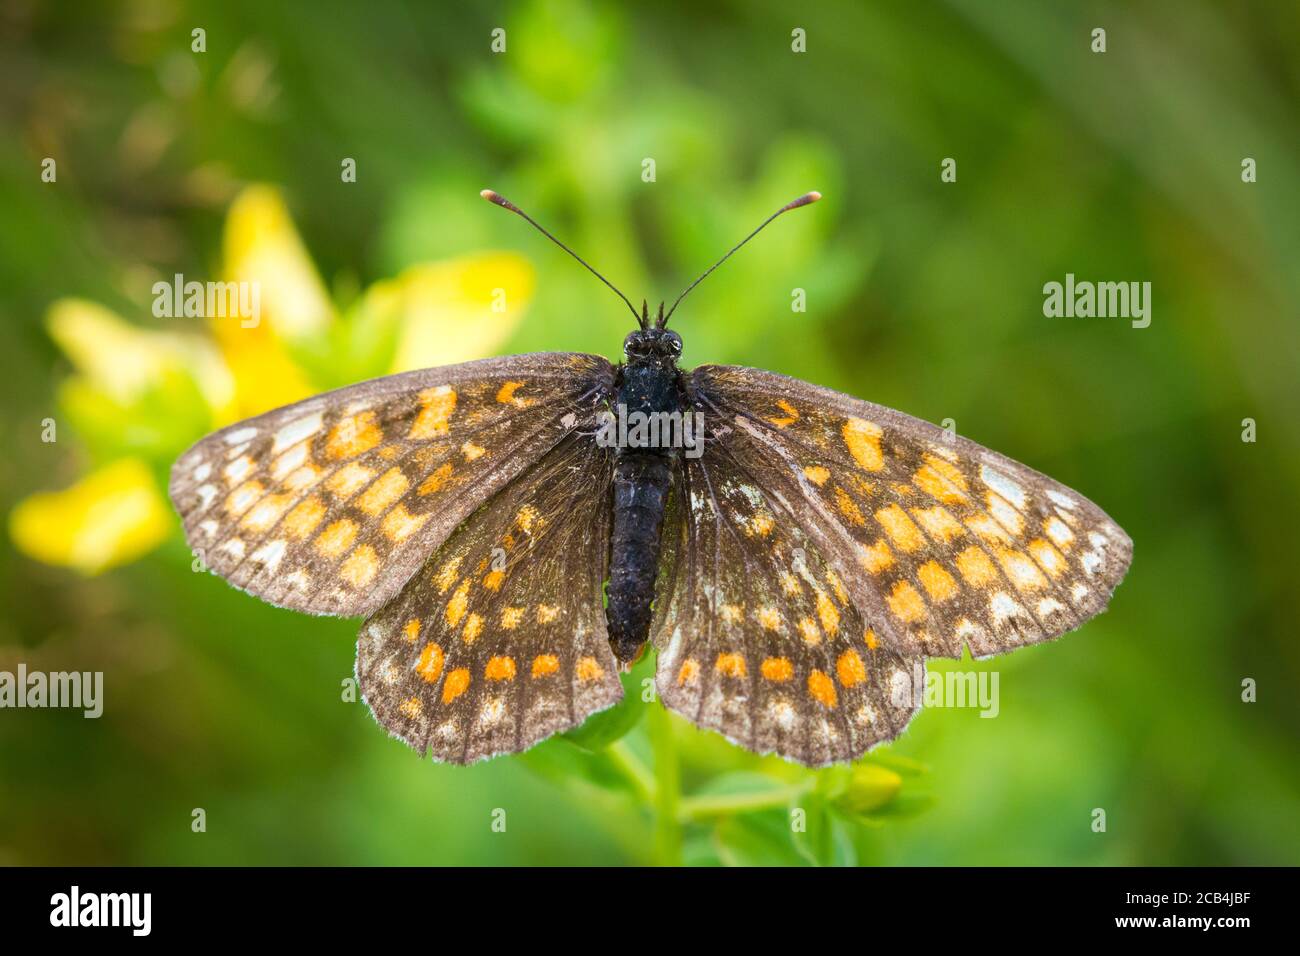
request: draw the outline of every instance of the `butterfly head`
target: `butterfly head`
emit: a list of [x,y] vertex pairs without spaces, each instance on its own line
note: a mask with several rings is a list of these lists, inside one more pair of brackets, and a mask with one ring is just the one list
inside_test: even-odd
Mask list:
[[623,348],[624,354],[629,362],[639,364],[674,364],[682,353],[683,343],[679,334],[664,328],[665,320],[662,302],[659,307],[658,319],[651,321],[647,306],[643,301],[642,313],[638,318],[639,327],[626,337]]

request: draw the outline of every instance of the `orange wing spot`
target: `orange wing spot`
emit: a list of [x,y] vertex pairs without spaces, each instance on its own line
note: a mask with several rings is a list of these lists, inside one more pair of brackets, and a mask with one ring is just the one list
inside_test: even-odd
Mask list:
[[1003,498],[991,490],[987,495],[987,499],[989,511],[993,518],[1013,535],[1020,535],[1024,527],[1024,519],[1020,512]]
[[379,563],[377,554],[374,548],[366,543],[355,549],[351,555],[343,562],[338,571],[338,575],[353,588],[359,590],[365,588],[373,581],[379,570]]
[[834,684],[829,676],[821,670],[814,670],[809,675],[807,684],[810,695],[825,707],[832,709],[837,705],[837,696]]
[[802,590],[798,577],[792,573],[787,571],[782,573],[781,578],[783,592],[788,596],[798,596]]
[[951,574],[936,561],[932,560],[920,566],[917,570],[917,576],[926,591],[933,600],[942,602],[951,598],[958,593],[959,588]]
[[917,490],[910,485],[899,483],[892,483],[891,488],[898,497],[910,497],[917,494]]
[[419,618],[412,618],[406,624],[403,629],[403,634],[406,640],[410,643],[414,643],[418,638],[420,632],[421,622]]
[[325,487],[336,496],[341,499],[348,499],[368,484],[375,475],[375,471],[356,462],[352,462],[340,468],[326,480]]
[[1067,564],[1063,556],[1048,541],[1040,538],[1030,542],[1028,548],[1031,554],[1050,576],[1059,578],[1067,569]]
[[484,623],[483,618],[477,612],[471,612],[466,619],[465,627],[462,632],[462,640],[465,644],[469,645],[475,642],[481,634],[483,629]]
[[774,682],[784,682],[792,679],[794,672],[793,664],[789,659],[782,657],[770,657],[763,660],[760,666],[760,673],[764,679]]
[[780,614],[775,607],[767,606],[756,611],[756,617],[761,626],[770,631],[775,631],[780,628],[782,621]]
[[1043,589],[1049,585],[1047,579],[1027,554],[1011,549],[997,549],[997,558],[1007,576],[1018,590],[1025,590]]
[[740,623],[743,618],[743,607],[735,604],[724,604],[719,609],[721,616],[726,623],[735,624]]
[[390,445],[383,446],[377,453],[383,460],[392,461],[398,457],[400,449],[397,445]]
[[881,441],[883,429],[875,423],[856,418],[848,418],[842,428],[842,436],[846,446],[859,467],[866,471],[873,472],[881,470],[885,464]]
[[453,465],[448,462],[440,466],[425,478],[417,490],[420,495],[425,496],[436,493],[443,488],[451,477],[453,472]]
[[531,677],[537,678],[556,673],[559,669],[559,661],[557,656],[550,654],[543,654],[535,657],[532,663],[531,670]]
[[263,484],[255,480],[249,480],[231,492],[226,501],[226,508],[231,517],[238,517],[246,511],[260,498],[264,491]]
[[896,546],[905,553],[920,549],[925,543],[925,538],[920,530],[899,505],[892,504],[875,512],[876,519]]
[[560,607],[556,605],[539,604],[536,615],[537,623],[542,625],[552,623],[558,618],[560,611]]
[[449,704],[466,691],[470,685],[471,677],[467,668],[459,668],[448,673],[442,690],[442,700],[444,704]]
[[389,539],[396,543],[400,543],[419,530],[432,516],[428,513],[415,515],[408,511],[404,505],[399,503],[386,515],[381,524],[381,530]]
[[828,635],[833,636],[837,633],[840,619],[840,614],[827,594],[819,588],[816,592],[816,604],[818,616],[822,627]]
[[440,594],[445,593],[456,581],[459,569],[462,562],[462,557],[456,556],[445,562],[434,577],[434,582]]
[[516,523],[520,530],[527,534],[532,534],[535,527],[539,528],[544,522],[536,508],[527,504],[521,507],[516,517]]
[[496,396],[497,403],[514,405],[517,407],[524,407],[532,402],[532,400],[516,397],[515,392],[526,384],[521,381],[508,381],[501,387]]
[[812,482],[819,487],[823,485],[830,478],[830,473],[828,469],[822,466],[808,466],[803,469],[803,474]]
[[682,664],[679,670],[676,681],[679,687],[693,680],[698,676],[699,670],[699,665],[698,661],[692,658],[688,658]]
[[915,509],[911,513],[928,535],[942,544],[946,544],[965,533],[965,529],[949,511],[940,505],[927,509]]
[[513,680],[516,675],[516,665],[513,658],[506,656],[492,656],[485,666],[485,679],[498,681],[505,680]]
[[867,673],[865,665],[860,656],[855,650],[850,649],[841,654],[837,661],[836,668],[838,679],[843,687],[852,687],[867,680]]
[[281,526],[289,537],[299,540],[304,539],[309,536],[323,518],[326,509],[321,499],[314,495],[305,499],[292,509],[284,519]]
[[602,677],[604,673],[603,669],[594,657],[587,656],[579,659],[577,663],[576,670],[577,677],[581,681],[589,681],[596,680]]
[[385,511],[406,492],[410,482],[400,468],[394,467],[388,470],[362,493],[356,502],[356,506],[365,513],[376,516]]
[[464,580],[453,594],[447,605],[445,612],[445,620],[450,628],[455,628],[463,618],[468,608],[468,592],[471,584],[470,580]]
[[493,570],[486,575],[483,580],[483,585],[486,589],[494,592],[498,591],[504,581],[505,575],[504,571],[498,570]]
[[864,642],[870,651],[879,648],[879,641],[873,629],[867,628],[864,634]]
[[826,569],[825,578],[827,582],[832,588],[835,593],[838,600],[842,603],[847,603],[847,595],[840,579],[833,569]]
[[1010,544],[1013,540],[1004,527],[987,514],[977,514],[965,519],[966,525],[980,537],[987,541],[1002,544]]
[[399,707],[400,712],[410,719],[415,719],[419,717],[422,711],[422,704],[419,698],[412,696],[402,701]]
[[486,448],[467,442],[461,446],[461,452],[467,461],[474,461],[486,453]]
[[523,618],[525,609],[521,607],[507,607],[503,609],[501,616],[501,627],[507,630],[512,630],[516,628]]
[[834,490],[837,506],[839,510],[849,522],[856,526],[865,526],[865,519],[858,506],[843,488],[837,485]]
[[719,655],[715,663],[715,670],[721,675],[734,677],[745,677],[747,672],[745,660],[741,654],[735,653],[724,653]]
[[449,385],[443,385],[424,390],[419,395],[421,409],[408,435],[408,439],[425,440],[448,434],[450,418],[454,411],[457,401],[457,393]]
[[783,399],[776,402],[778,408],[785,413],[784,417],[769,417],[765,420],[780,428],[784,428],[798,420],[800,416],[798,411],[787,401]]
[[1069,548],[1074,539],[1074,534],[1066,524],[1058,517],[1052,516],[1044,520],[1044,531],[1053,542],[1063,551]]
[[374,411],[366,411],[343,418],[333,427],[327,439],[325,449],[326,455],[334,460],[353,458],[379,445],[383,439],[382,431],[376,423],[376,417]]
[[274,526],[296,496],[289,494],[272,494],[264,497],[244,515],[241,524],[246,529],[257,532],[263,532]]
[[998,581],[998,573],[988,555],[978,546],[970,546],[956,557],[956,565],[957,569],[965,581],[972,586],[979,587]]
[[820,643],[822,636],[815,622],[809,617],[804,617],[798,622],[797,629],[801,637],[807,644],[812,645]]
[[751,536],[755,534],[762,537],[765,537],[770,534],[774,527],[774,521],[771,515],[764,512],[754,515],[750,520],[748,526],[748,530]]
[[960,503],[968,500],[967,495],[968,486],[964,475],[954,464],[933,454],[926,454],[923,459],[925,463],[916,473],[913,478],[913,483],[923,491],[940,501],[946,503]]
[[445,661],[445,655],[442,648],[437,643],[429,642],[424,648],[417,662],[415,669],[421,678],[431,684],[436,682],[441,675]]
[[318,553],[325,557],[338,557],[347,551],[354,542],[357,532],[357,524],[350,519],[344,518],[335,521],[330,525],[316,538],[315,547]]
[[893,557],[890,549],[882,538],[871,545],[863,546],[859,559],[865,570],[872,574],[877,574],[893,564]]
[[887,600],[891,612],[902,621],[910,623],[924,619],[926,615],[926,604],[918,592],[906,581],[898,581]]

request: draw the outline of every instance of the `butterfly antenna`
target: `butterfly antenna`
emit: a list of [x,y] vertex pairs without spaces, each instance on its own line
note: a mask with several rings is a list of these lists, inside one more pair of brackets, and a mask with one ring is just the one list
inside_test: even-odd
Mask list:
[[693,282],[681,293],[663,318],[660,327],[665,325],[682,299],[731,256],[779,216],[794,209],[814,203],[822,198],[819,192],[811,191],[786,204],[770,216],[754,230]]
[[603,283],[613,291],[623,300],[638,322],[644,327],[642,318],[627,297],[610,282],[577,254],[509,200],[492,190],[484,188],[480,194],[484,199],[517,214],[584,266]]

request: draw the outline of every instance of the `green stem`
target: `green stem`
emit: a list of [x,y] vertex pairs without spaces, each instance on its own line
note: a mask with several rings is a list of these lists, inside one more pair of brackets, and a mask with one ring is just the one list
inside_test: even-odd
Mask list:
[[752,793],[687,797],[680,801],[678,816],[683,823],[788,805],[811,790],[815,781],[811,780],[800,784]]
[[661,865],[674,866],[681,864],[682,836],[679,820],[680,784],[680,770],[670,717],[665,707],[652,705],[647,716],[649,734],[653,750],[656,782],[655,814],[656,850]]
[[632,785],[636,792],[638,798],[643,804],[654,805],[656,798],[656,784],[653,774],[628,746],[625,740],[620,740],[610,744],[606,751],[609,758]]

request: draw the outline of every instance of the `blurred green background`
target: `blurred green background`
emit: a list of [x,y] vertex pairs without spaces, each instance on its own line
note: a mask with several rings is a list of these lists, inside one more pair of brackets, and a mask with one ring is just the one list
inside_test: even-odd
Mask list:
[[[855,863],[866,864],[1300,864],[1296,594],[1300,472],[1300,6],[1281,3],[824,3],[802,12],[776,1],[630,6],[562,0],[496,4],[191,2],[53,3],[0,0],[0,345],[4,366],[0,511],[35,493],[69,488],[126,455],[159,482],[175,453],[230,416],[200,397],[184,361],[107,403],[99,340],[59,345],[50,307],[70,297],[109,308],[133,327],[215,340],[202,320],[153,318],[150,283],[178,272],[204,281],[231,269],[227,212],[248,183],[277,187],[337,314],[329,348],[290,341],[284,348],[313,390],[387,370],[395,327],[369,315],[362,290],[418,264],[511,250],[532,264],[528,307],[490,351],[583,350],[616,357],[630,321],[623,306],[559,251],[476,195],[490,185],[521,204],[636,298],[671,299],[695,274],[784,201],[815,187],[826,201],[783,219],[694,293],[674,318],[690,365],[717,361],[767,367],[938,421],[1083,491],[1131,533],[1135,563],[1107,613],[1060,642],[961,667],[1001,671],[1001,715],[926,709],[904,736],[854,769],[814,773],[750,755],[633,700],[614,720],[526,754],[462,769],[419,761],[346,696],[357,624],[275,610],[192,568],[175,521],[101,574],[0,537],[0,666],[105,671],[105,714],[0,710],[0,864],[290,864]],[[1042,286],[1070,272],[1082,279],[1152,282],[1152,323],[1044,317]],[[32,527],[54,552],[103,516],[79,497],[49,499]],[[250,372],[238,381],[245,406],[283,383]],[[791,832],[789,806],[807,810],[807,832]],[[341,158],[357,159],[357,182],[341,182]],[[940,182],[943,158],[957,159],[957,182]],[[1094,27],[1107,29],[1107,52],[1090,52]],[[42,182],[42,158],[57,159],[57,182]],[[1258,702],[1242,702],[1242,679],[1258,681]],[[791,311],[791,289],[806,289],[807,312]],[[1242,183],[1243,158],[1257,161],[1258,182]],[[791,51],[793,28],[806,29],[807,53]],[[42,420],[53,417],[59,440],[42,443]],[[1107,832],[1092,832],[1093,808],[1106,809]],[[191,52],[192,29],[206,30],[206,52]],[[192,832],[192,809],[206,810],[207,832]],[[1257,442],[1242,442],[1244,418],[1257,421]],[[506,52],[489,49],[496,27],[506,29]]]

